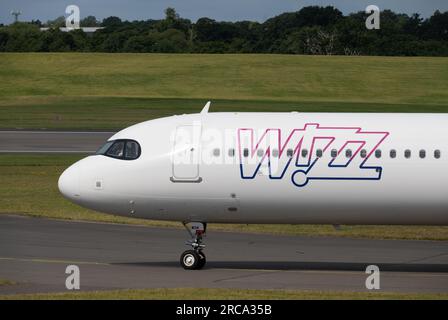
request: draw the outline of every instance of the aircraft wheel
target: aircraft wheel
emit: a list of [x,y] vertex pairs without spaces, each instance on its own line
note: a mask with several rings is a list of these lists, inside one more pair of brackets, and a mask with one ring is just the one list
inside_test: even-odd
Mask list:
[[[188,250],[184,252],[183,252],[180,258],[180,263],[183,268],[187,270],[194,270],[198,269],[198,266],[200,266],[202,260],[200,254],[194,250]],[[205,263],[205,255],[204,257],[204,265]]]
[[201,269],[205,266],[206,262],[206,258],[205,254],[201,251],[199,251],[199,253],[200,259],[198,264],[197,269]]

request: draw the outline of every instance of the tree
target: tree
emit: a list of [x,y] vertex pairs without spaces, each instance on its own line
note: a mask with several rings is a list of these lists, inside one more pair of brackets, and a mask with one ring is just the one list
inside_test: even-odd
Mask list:
[[[315,26],[311,27],[307,27],[303,28],[299,31],[291,35],[287,40],[289,42],[287,47],[288,53],[297,53],[317,55],[332,55],[336,53],[335,48],[335,43],[337,38],[337,34],[333,31],[326,30],[319,26]],[[289,51],[293,48],[293,52]]]
[[182,19],[176,12],[174,8],[167,8],[165,11],[165,19],[160,21],[155,24],[155,28],[160,32],[166,31],[170,29],[175,29],[183,32],[186,37],[190,38],[192,26],[191,25],[191,21],[187,19]]
[[81,29],[77,29],[79,30],[74,30],[69,33],[72,35],[73,41],[73,45],[72,50],[75,51],[89,51],[90,48],[89,43],[89,38],[85,32]]
[[128,39],[125,43],[124,46],[123,51],[128,52],[133,52],[140,53],[147,52],[151,52],[155,49],[153,47],[155,42],[153,37],[151,37],[147,35],[136,35],[138,36],[133,36]]
[[420,37],[422,34],[422,27],[424,20],[425,19],[421,18],[420,14],[415,13],[410,17],[407,19],[403,26],[403,32],[407,34],[412,35],[416,37]]
[[6,28],[4,27],[0,27],[0,51],[5,51],[5,48],[7,43],[9,39],[9,34]]
[[314,6],[309,6],[301,9],[296,15],[296,19],[299,27],[314,26],[318,26],[325,27],[333,25],[343,18],[343,15],[341,11],[331,6],[324,7]]
[[237,25],[229,22],[217,22],[214,20],[206,18],[202,18],[197,21],[194,29],[195,35],[196,40],[204,42],[211,41],[221,41],[228,42],[232,41],[232,39],[240,37],[240,31]]
[[46,27],[55,28],[65,27],[66,25],[66,18],[63,16],[59,16],[59,17],[53,20],[48,20],[45,24]]
[[189,48],[189,44],[183,32],[175,29],[169,29],[161,33],[154,32],[149,35],[154,44],[153,47],[153,52],[175,53],[188,52]]
[[127,39],[127,38],[124,34],[120,33],[112,33],[107,36],[107,37],[102,44],[101,49],[102,51],[109,52],[121,52],[123,48],[124,44],[124,43]]
[[165,20],[169,22],[173,22],[179,19],[180,18],[175,9],[171,7],[168,7],[165,11]]
[[292,33],[295,33],[306,27],[321,26],[319,27],[330,28],[343,19],[343,15],[341,11],[330,6],[324,7],[312,6],[302,8],[299,12],[288,12],[267,20],[262,26],[262,35],[260,41],[259,46],[262,51],[275,53],[276,52],[283,51],[282,47],[284,47],[285,39],[289,38]]
[[8,32],[8,38],[6,43],[4,46],[4,50],[10,52],[33,52],[40,51],[42,46],[42,34],[39,28],[35,25],[30,24],[22,22],[18,22],[9,26],[7,30]]
[[86,17],[80,21],[80,26],[83,27],[98,27],[100,24],[96,18],[95,16],[88,16]]
[[36,20],[32,20],[30,23],[38,26],[41,27],[43,26],[42,22],[38,19]]
[[102,20],[101,26],[108,28],[117,28],[122,26],[122,21],[119,17],[113,16],[106,18]]
[[425,35],[427,39],[442,40],[448,41],[448,11],[443,13],[438,10],[424,23]]
[[[206,17],[198,19],[196,23],[180,17],[174,8],[167,8],[163,20],[123,21],[118,17],[109,17],[103,20],[101,24],[104,28],[88,35],[79,30],[63,33],[58,30],[65,25],[65,17],[59,17],[46,23],[52,29],[45,32],[39,32],[40,20],[0,27],[0,51],[95,51],[118,52],[186,52],[211,53],[264,53],[373,55],[423,55],[448,56],[448,12],[437,11],[427,20],[418,15],[399,14],[385,9],[381,14],[381,30],[367,30],[364,23],[368,15],[363,11],[344,16],[338,9],[331,7],[309,6],[295,12],[287,12],[271,18],[262,23],[249,21],[229,22],[221,22]],[[81,27],[98,26],[98,20],[93,16],[88,16],[81,21]]]

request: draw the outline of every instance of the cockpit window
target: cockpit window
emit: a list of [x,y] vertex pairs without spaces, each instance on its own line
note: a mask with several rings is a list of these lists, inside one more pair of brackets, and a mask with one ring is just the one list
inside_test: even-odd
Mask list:
[[109,141],[99,149],[96,153],[98,155],[104,155],[110,157],[119,159],[132,160],[137,159],[140,155],[141,151],[140,146],[137,141],[131,140],[116,140],[114,141]]
[[109,141],[107,142],[97,150],[96,155],[104,155],[110,147],[114,142],[115,141]]
[[131,160],[138,158],[140,153],[140,148],[137,142],[129,140],[127,141],[126,142],[126,147],[125,158]]
[[125,142],[123,141],[116,141],[108,150],[106,153],[107,156],[109,156],[117,158],[122,158],[124,154],[124,148]]

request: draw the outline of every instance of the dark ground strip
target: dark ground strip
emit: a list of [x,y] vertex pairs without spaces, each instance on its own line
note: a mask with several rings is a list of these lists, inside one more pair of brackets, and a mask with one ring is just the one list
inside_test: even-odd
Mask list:
[[342,290],[365,291],[366,267],[371,264],[379,265],[381,272],[381,290],[399,292],[448,292],[448,242],[297,237],[219,232],[209,232],[206,239],[207,267],[201,271],[186,271],[181,268],[178,261],[180,253],[187,248],[184,243],[188,236],[183,230],[96,223],[61,221],[2,215],[0,219],[0,279],[7,279],[20,284],[0,287],[0,293],[40,292],[65,291],[66,265],[75,264],[81,268],[81,290],[138,288],[189,287],[273,289]]

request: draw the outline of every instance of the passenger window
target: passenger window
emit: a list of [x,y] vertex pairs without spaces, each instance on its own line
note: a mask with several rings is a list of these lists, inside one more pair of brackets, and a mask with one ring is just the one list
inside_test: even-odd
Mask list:
[[308,152],[308,150],[306,149],[302,149],[301,154],[303,155],[301,156],[305,158],[306,156],[307,158]]
[[338,153],[336,149],[332,149],[331,152],[331,156],[332,158],[336,158],[337,157],[337,153]]
[[235,149],[232,148],[228,150],[228,153],[229,157],[234,157],[235,153]]
[[249,151],[246,147],[243,151],[243,155],[244,157],[248,157],[249,155]]
[[396,150],[392,149],[391,151],[390,149],[390,158],[394,159],[394,157],[395,159],[397,154]]
[[258,157],[262,157],[264,154],[264,150],[260,149],[257,151],[257,153]]
[[321,158],[323,154],[323,151],[321,149],[317,149],[316,152],[316,156],[319,158]]
[[215,148],[213,151],[213,155],[216,157],[219,157],[220,155],[220,149],[219,148]]
[[116,158],[122,158],[124,153],[124,148],[125,142],[123,141],[116,141],[109,149],[106,154],[108,156]]
[[347,149],[345,153],[347,158],[351,158],[352,156],[352,150],[351,149]]
[[133,160],[138,158],[140,154],[140,148],[137,142],[128,140],[127,142],[126,140],[126,149],[125,158],[129,160]]
[[291,158],[292,156],[293,158],[293,152],[294,154],[293,149],[288,149],[287,152],[287,156]]
[[406,159],[409,159],[411,156],[411,150],[407,149],[404,154]]
[[437,160],[438,159],[441,157],[441,151],[439,150],[435,150],[434,152],[434,156]]
[[426,151],[424,150],[420,150],[419,155],[421,159],[424,159],[426,156]]
[[366,158],[367,154],[367,151],[364,149],[362,149],[360,153],[361,158]]
[[279,151],[276,149],[275,148],[272,152],[272,156],[274,157],[278,157],[279,155]]
[[375,157],[377,158],[381,158],[382,154],[381,150],[377,149],[375,152]]

